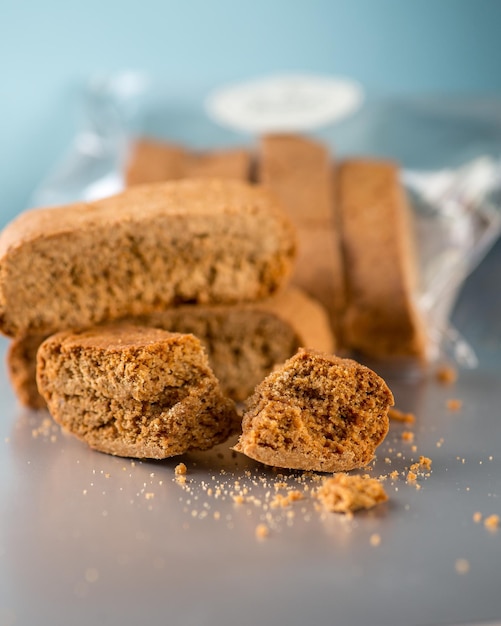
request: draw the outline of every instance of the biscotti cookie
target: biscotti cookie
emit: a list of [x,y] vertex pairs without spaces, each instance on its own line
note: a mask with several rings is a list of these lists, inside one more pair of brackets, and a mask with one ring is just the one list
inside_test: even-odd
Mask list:
[[175,180],[185,177],[185,166],[187,154],[185,148],[179,145],[146,138],[140,138],[133,142],[130,148],[125,165],[124,180],[125,186],[129,186]]
[[337,210],[334,191],[335,173],[327,146],[315,140],[292,134],[265,135],[261,140],[257,165],[257,180],[271,189],[279,198],[288,214],[296,225],[298,238],[298,257],[292,278],[292,282],[320,301],[328,311],[333,329],[338,341],[342,341],[340,324],[345,306],[345,290]]
[[240,148],[215,150],[204,152],[198,152],[190,151],[179,145],[163,141],[141,138],[134,141],[131,146],[125,163],[124,180],[125,186],[129,186],[187,178],[204,178],[235,179],[245,181],[250,180],[251,156],[247,150]]
[[234,303],[267,297],[280,289],[289,277],[295,256],[296,245],[294,228],[279,205],[267,190],[237,181],[186,180],[133,187],[118,195],[91,203],[27,211],[6,227],[0,236],[0,331],[11,336],[48,333],[67,328],[79,328],[132,315],[139,315],[182,303]]
[[398,167],[391,162],[353,159],[345,162],[339,167],[338,186],[338,197],[342,226],[347,288],[347,307],[344,325],[344,330],[347,342],[351,347],[371,357],[382,358],[396,356],[408,356],[424,358],[426,353],[425,327],[415,301],[418,284],[410,211],[404,191],[400,183]]
[[256,389],[246,403],[242,425],[242,433],[235,450],[265,464],[285,468],[331,472],[345,471],[364,466],[372,460],[376,447],[384,440],[389,428],[388,409],[393,403],[393,396],[385,382],[371,370],[351,360],[309,350],[302,349],[281,367],[269,375]]
[[[273,368],[293,355],[301,345],[329,352],[334,351],[334,341],[327,316],[321,305],[297,289],[291,287],[268,299],[246,304],[223,306],[186,305],[139,317],[128,321],[145,326],[184,333],[191,333],[199,338],[207,351],[211,366],[225,394],[237,401],[243,401]],[[19,401],[25,406],[36,409],[44,407],[45,402],[38,392],[36,384],[36,352],[46,335],[21,337],[12,341],[7,354],[7,371]]]
[[193,450],[205,450],[226,440],[235,428],[237,416],[234,404],[222,394],[217,380],[210,369],[207,357],[198,339],[190,335],[175,334],[157,329],[118,325],[78,332],[62,332],[48,338],[39,348],[37,360],[37,383],[52,416],[63,428],[99,451],[121,456],[161,459]]
[[346,301],[344,278],[344,271],[339,243],[339,235],[337,230],[330,225],[324,227],[315,226],[307,227],[298,227],[297,231],[298,245],[297,261],[292,274],[291,282],[301,288],[323,305],[329,315],[330,323],[339,347],[344,344],[342,323]]
[[297,226],[309,225],[322,226],[331,220],[333,207],[332,186],[332,165],[329,150],[324,144],[309,138],[293,134],[269,134],[262,137],[260,141],[257,169],[257,177],[259,182],[271,188],[280,199]]

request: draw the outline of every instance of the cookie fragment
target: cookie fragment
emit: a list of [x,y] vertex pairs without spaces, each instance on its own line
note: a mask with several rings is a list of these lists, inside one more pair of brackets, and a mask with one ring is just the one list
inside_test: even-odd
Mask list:
[[130,188],[118,195],[87,204],[82,203],[60,207],[27,211],[8,225],[0,235],[0,331],[13,337],[31,334],[57,332],[62,329],[87,327],[129,316],[145,314],[182,303],[215,304],[233,304],[271,296],[283,287],[292,270],[296,247],[295,230],[281,207],[267,190],[238,181],[223,180],[187,179]]
[[[291,287],[272,297],[255,302],[229,306],[189,305],[174,307],[160,312],[128,319],[129,323],[183,333],[191,333],[200,339],[208,353],[210,364],[226,395],[237,401],[244,401],[276,365],[282,363],[296,352],[300,345],[331,352],[335,345],[327,316],[321,305],[296,288]],[[29,335],[15,339],[11,342],[7,356],[7,368],[12,385],[21,404],[36,409],[45,408],[45,402],[39,393],[36,383],[36,351],[47,335]]]
[[62,332],[48,338],[39,348],[37,360],[37,380],[39,389],[53,417],[63,428],[99,451],[121,456],[161,459],[193,450],[204,450],[225,441],[236,428],[237,416],[234,404],[223,395],[218,382],[210,369],[207,357],[198,339],[193,336],[171,333],[158,329],[117,324],[78,332]]
[[353,475],[348,475],[344,473],[339,473],[333,477],[324,479],[323,483],[317,492],[317,496],[325,509],[332,512],[345,513],[351,513],[363,509],[369,509],[380,503],[387,501],[388,497],[383,486],[379,480],[365,476]]
[[393,403],[393,395],[383,380],[370,369],[350,360],[307,349],[300,349],[295,355],[258,385],[246,404],[243,416],[242,433],[235,450],[267,465],[296,469],[332,472],[345,471],[364,466],[372,460],[376,448],[386,436],[389,427],[388,410]]

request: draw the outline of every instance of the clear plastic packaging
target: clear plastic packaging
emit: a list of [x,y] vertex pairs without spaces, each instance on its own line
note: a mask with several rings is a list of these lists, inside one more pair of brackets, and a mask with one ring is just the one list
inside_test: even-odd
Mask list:
[[[326,142],[337,156],[353,154],[393,158],[402,165],[402,178],[409,195],[415,218],[417,246],[421,272],[421,288],[415,299],[427,321],[432,360],[447,358],[460,366],[475,367],[476,359],[473,349],[450,323],[450,316],[459,291],[465,279],[484,257],[501,233],[501,122],[496,112],[477,103],[465,103],[441,98],[394,100],[368,97],[362,109],[349,119],[318,128],[314,134]],[[116,193],[123,188],[122,174],[125,155],[131,138],[144,135],[161,138],[201,149],[253,144],[255,137],[217,125],[204,111],[204,94],[174,94],[167,85],[136,73],[124,73],[90,81],[83,98],[83,117],[70,150],[36,191],[32,201],[33,206],[49,206],[83,200],[88,201]]]

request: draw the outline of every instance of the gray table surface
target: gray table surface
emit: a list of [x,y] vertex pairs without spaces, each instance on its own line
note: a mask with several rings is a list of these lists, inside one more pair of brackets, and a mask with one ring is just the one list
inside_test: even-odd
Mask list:
[[[261,624],[272,625],[415,626],[501,623],[501,529],[492,531],[473,519],[474,513],[501,515],[501,289],[501,245],[497,245],[466,283],[454,313],[455,323],[476,349],[480,363],[476,370],[462,371],[455,386],[439,385],[432,372],[422,381],[388,380],[400,409],[416,413],[415,425],[391,424],[391,431],[368,470],[372,476],[385,475],[389,502],[352,518],[321,511],[312,493],[318,485],[315,478],[291,472],[277,473],[230,451],[226,445],[212,451],[159,462],[122,459],[100,454],[59,431],[46,412],[28,412],[17,404],[3,365],[7,340],[0,340],[2,355],[0,383],[0,624],[21,626],[169,624],[219,626]],[[305,497],[284,508],[274,506],[276,483],[285,482],[282,492],[299,489]],[[410,466],[421,454],[432,459],[432,471],[418,476],[417,485],[405,480]],[[182,460],[187,466],[186,484],[176,480],[175,467]],[[462,400],[462,409],[452,412],[446,405],[450,398]],[[258,524],[265,524],[270,533],[264,540],[255,536]],[[412,430],[414,442],[403,440],[402,432]],[[243,494],[243,502],[234,502],[234,494]]]

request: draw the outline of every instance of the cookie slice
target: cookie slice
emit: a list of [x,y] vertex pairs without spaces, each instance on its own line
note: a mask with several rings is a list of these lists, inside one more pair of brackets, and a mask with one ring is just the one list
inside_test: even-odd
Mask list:
[[124,325],[114,325],[80,332],[62,332],[48,338],[39,348],[37,360],[37,384],[52,416],[63,428],[99,451],[120,456],[161,459],[193,450],[205,450],[226,440],[235,428],[237,416],[234,404],[223,395],[218,382],[209,366],[208,359],[198,339],[191,335],[176,334],[157,329]]
[[330,472],[345,471],[365,466],[372,460],[376,447],[383,441],[389,429],[388,410],[393,403],[393,395],[383,380],[370,369],[353,361],[310,350],[300,349],[296,354],[261,383],[247,402],[243,417],[242,432],[235,450],[265,464],[284,468]]
[[328,146],[311,138],[293,134],[271,134],[261,137],[257,166],[257,177],[259,182],[271,189],[280,200],[296,227],[298,239],[298,257],[292,277],[292,282],[320,301],[329,313],[332,327],[338,340],[342,343],[342,328],[341,324],[345,303],[344,272],[340,244],[340,235],[335,194],[336,176]]
[[230,148],[203,152],[191,151],[177,144],[148,138],[138,138],[131,144],[124,168],[124,183],[126,187],[143,184],[188,178],[208,178],[235,179],[245,181],[249,179],[251,166],[251,156],[249,151],[242,148]]
[[[226,395],[237,401],[244,401],[276,364],[280,364],[290,357],[302,346],[328,351],[334,350],[334,341],[327,316],[321,305],[296,288],[291,287],[270,298],[251,303],[227,306],[185,305],[127,320],[129,323],[158,328],[175,332],[192,333],[200,339],[208,353],[210,364]],[[46,339],[47,335],[30,335],[12,340],[7,355],[7,369],[11,383],[21,404],[34,409],[44,408],[45,403],[38,391],[36,383],[36,354],[39,346]]]
[[331,158],[328,147],[324,144],[308,137],[286,133],[264,135],[260,142],[257,170],[258,181],[271,189],[280,199],[291,217],[299,227],[306,226],[324,226],[331,221],[333,208],[332,193],[332,169]]
[[266,190],[239,181],[185,180],[132,187],[121,194],[91,203],[27,211],[8,225],[0,236],[0,331],[11,336],[57,332],[62,329],[87,327],[133,315],[141,315],[182,303],[230,304],[268,297],[283,287],[291,272],[296,250],[295,230],[280,206]]
[[410,210],[405,194],[399,179],[399,170],[396,164],[385,161],[365,159],[352,159],[344,162],[339,168],[338,181],[338,196],[341,221],[347,291],[347,303],[344,324],[344,336],[348,345],[363,354],[378,359],[385,359],[389,357],[416,357],[420,360],[425,360],[427,348],[425,323],[417,305],[419,281]]

